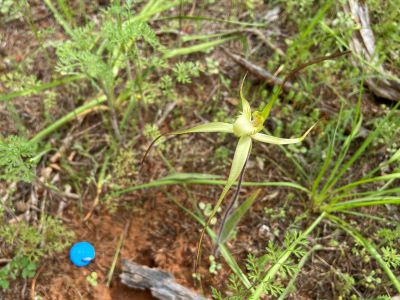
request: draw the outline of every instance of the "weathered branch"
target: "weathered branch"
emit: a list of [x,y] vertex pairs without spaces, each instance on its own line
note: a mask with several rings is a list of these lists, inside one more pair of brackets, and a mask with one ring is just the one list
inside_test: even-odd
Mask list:
[[[258,66],[247,60],[238,55],[232,53],[226,49],[223,48],[224,52],[232,59],[238,64],[249,71],[252,74],[260,79],[272,84],[273,85],[278,85],[278,86],[283,84],[283,79],[280,78],[275,76],[266,70],[259,66]],[[286,82],[283,88],[283,89],[287,91],[292,90],[295,88],[293,86],[290,82]]]
[[136,289],[145,290],[150,290],[152,295],[156,298],[162,300],[206,300],[206,299],[187,288],[177,283],[176,282],[174,277],[169,273],[155,268],[151,268],[134,263],[127,260],[122,260],[122,273],[120,276],[122,283],[127,286]]
[[[377,58],[375,55],[375,38],[371,27],[367,3],[363,1],[349,0],[347,5],[344,6],[345,12],[351,15],[354,21],[358,23],[360,27],[360,29],[354,33],[350,42],[350,49],[361,57],[375,65],[377,64]],[[397,81],[384,78],[367,78],[365,81],[372,92],[376,95],[394,101],[400,101],[400,85]],[[383,67],[383,65],[376,66],[378,73],[390,75],[389,77],[396,77]],[[366,66],[364,66],[358,62],[353,62],[363,69]]]

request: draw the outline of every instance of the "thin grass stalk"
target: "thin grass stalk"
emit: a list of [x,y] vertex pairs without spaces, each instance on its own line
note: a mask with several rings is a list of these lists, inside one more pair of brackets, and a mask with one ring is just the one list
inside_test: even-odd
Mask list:
[[44,2],[53,14],[58,23],[60,24],[68,35],[72,37],[74,36],[74,33],[72,29],[69,25],[67,21],[63,18],[59,11],[56,9],[51,0],[44,0]]
[[76,118],[78,116],[86,111],[94,108],[107,100],[107,98],[103,95],[79,107],[53,123],[38,133],[32,138],[30,139],[29,143],[32,144],[39,143],[43,139],[56,130],[65,124]]
[[360,90],[354,120],[352,125],[352,129],[350,135],[346,139],[340,150],[339,155],[328,178],[322,188],[320,194],[324,199],[328,192],[336,183],[342,176],[337,174],[337,173],[341,166],[347,154],[353,140],[358,133],[360,129],[362,124],[361,105],[362,93],[363,89],[361,87]]
[[290,280],[285,289],[278,299],[279,300],[283,300],[287,297],[288,297],[291,292],[295,290],[295,283],[299,274],[300,274],[301,270],[304,266],[312,254],[317,251],[323,248],[322,245],[316,244],[318,245],[313,246],[302,258],[298,264],[297,269]]
[[[159,187],[167,185],[184,184],[212,185],[225,185],[227,182],[227,180],[223,180],[194,178],[184,180],[176,179],[161,178],[161,179],[153,181],[149,183],[137,185],[128,188],[122,189],[117,188],[112,194],[117,197],[127,193],[133,192],[133,191]],[[289,182],[243,182],[241,186],[262,187],[280,187],[297,189],[297,190],[305,192],[309,192],[307,189],[300,185]]]
[[36,93],[52,88],[81,79],[85,78],[84,77],[83,75],[72,75],[74,76],[65,77],[61,79],[57,79],[53,81],[29,87],[26,88],[22,90],[0,95],[0,102],[3,101],[9,101],[17,97],[19,97],[28,96],[34,93]]
[[[325,191],[329,191],[337,182],[350,168],[357,159],[364,153],[366,149],[376,138],[380,133],[381,126],[383,125],[397,108],[400,104],[400,102],[395,105],[395,106],[390,113],[388,113],[385,117],[379,124],[375,130],[370,134],[368,136],[357,150],[351,157],[341,168],[339,172],[335,178],[329,185],[325,190]],[[366,181],[369,179],[365,179]]]
[[336,138],[340,123],[343,112],[343,106],[342,104],[339,113],[338,121],[337,121],[335,129],[332,140],[330,142],[328,148],[328,152],[325,159],[324,163],[319,172],[316,179],[313,182],[312,188],[311,191],[311,195],[314,202],[314,205],[319,205],[320,203],[321,202],[317,203],[317,199],[315,199],[319,185],[329,166],[330,165],[332,156],[333,156]]
[[359,199],[355,199],[350,201],[342,202],[335,205],[329,205],[325,207],[322,207],[322,210],[325,210],[330,212],[343,210],[344,209],[349,209],[361,207],[372,206],[390,204],[400,204],[400,197],[396,196],[392,197],[387,196],[385,197],[368,197]]

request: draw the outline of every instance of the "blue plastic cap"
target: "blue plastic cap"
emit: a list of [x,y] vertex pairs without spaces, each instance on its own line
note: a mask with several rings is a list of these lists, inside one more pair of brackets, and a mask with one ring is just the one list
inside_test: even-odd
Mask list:
[[95,257],[95,250],[92,244],[88,242],[78,242],[71,247],[70,252],[70,259],[72,263],[76,266],[80,267],[87,266]]

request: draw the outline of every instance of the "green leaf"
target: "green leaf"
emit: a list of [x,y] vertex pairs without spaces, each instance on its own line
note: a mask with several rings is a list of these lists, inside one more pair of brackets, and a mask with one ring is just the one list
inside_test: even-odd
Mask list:
[[395,173],[379,176],[371,178],[362,179],[343,186],[333,191],[333,193],[335,193],[348,190],[363,184],[368,183],[383,181],[400,178],[400,171],[399,173]]
[[317,123],[316,123],[305,132],[301,137],[297,138],[293,138],[289,139],[285,138],[281,138],[264,134],[260,133],[255,134],[251,136],[253,139],[264,143],[275,144],[280,145],[287,144],[291,144],[298,143],[304,140],[311,130],[315,127]]
[[8,289],[10,285],[10,282],[8,280],[1,278],[0,279],[0,288],[4,290]]
[[227,37],[229,38],[225,38],[202,43],[188,47],[180,48],[172,50],[166,51],[164,54],[163,58],[166,58],[164,59],[175,57],[175,56],[186,55],[197,52],[204,51],[208,50],[216,46],[224,43],[233,39],[235,39],[238,37]]
[[222,230],[220,238],[220,243],[223,244],[230,238],[234,229],[255,201],[261,190],[259,189],[256,191],[241,204],[228,218]]
[[37,266],[34,262],[29,261],[26,266],[24,266],[22,270],[22,274],[21,274],[24,279],[28,278],[32,278],[34,277],[36,272]]
[[[168,175],[152,182],[138,185],[122,189],[118,189],[118,187],[114,187],[115,191],[114,190],[113,195],[117,196],[138,190],[160,187],[165,185],[182,184],[218,185],[226,185],[228,180],[212,179],[213,178],[221,178],[221,176],[208,174],[190,173],[176,173],[174,174]],[[307,193],[310,191],[302,186],[298,184],[290,182],[242,182],[242,186],[267,187],[271,186],[278,187],[293,188]]]
[[56,87],[65,84],[82,79],[84,77],[81,75],[75,75],[73,76],[66,77],[58,79],[57,79],[51,82],[46,83],[42,83],[37,85],[27,87],[22,90],[20,90],[0,95],[0,102],[3,101],[9,101],[17,97],[28,96],[35,94],[37,94],[42,91]]
[[160,179],[161,180],[167,180],[182,181],[187,182],[185,181],[198,180],[196,179],[204,180],[208,179],[210,180],[214,179],[218,179],[222,177],[222,176],[210,174],[194,173],[172,173]]

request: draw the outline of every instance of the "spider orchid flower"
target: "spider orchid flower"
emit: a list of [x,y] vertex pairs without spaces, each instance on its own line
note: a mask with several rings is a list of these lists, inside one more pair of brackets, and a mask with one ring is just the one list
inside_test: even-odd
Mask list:
[[[298,143],[302,142],[316,124],[315,124],[300,137],[296,138],[282,138],[264,134],[259,132],[263,129],[263,124],[268,116],[275,99],[269,102],[261,113],[257,111],[252,113],[250,105],[243,95],[242,91],[244,79],[243,79],[240,92],[242,111],[233,124],[221,122],[212,122],[199,125],[194,127],[165,134],[166,135],[177,135],[195,133],[208,133],[212,132],[229,133],[234,134],[238,139],[238,141],[227,182],[224,187],[222,192],[219,197],[211,214],[202,230],[198,245],[198,250],[195,267],[199,262],[201,246],[205,231],[216,214],[230,188],[236,183],[245,165],[251,150],[253,141],[264,143],[280,145]],[[159,136],[150,146],[142,161],[142,165],[152,145],[162,136]]]
[[264,134],[260,132],[263,128],[264,119],[260,112],[256,111],[252,113],[250,105],[243,95],[241,86],[240,92],[242,111],[233,124],[221,122],[212,122],[203,124],[184,130],[172,132],[170,135],[176,135],[192,133],[208,133],[212,132],[231,133],[235,135],[238,139],[238,141],[227,182],[207,222],[206,228],[217,212],[223,200],[230,189],[237,181],[250,153],[253,141],[270,144],[274,144],[279,145],[299,143],[303,141],[316,124],[315,124],[304,133],[301,137],[295,138],[282,138]]

